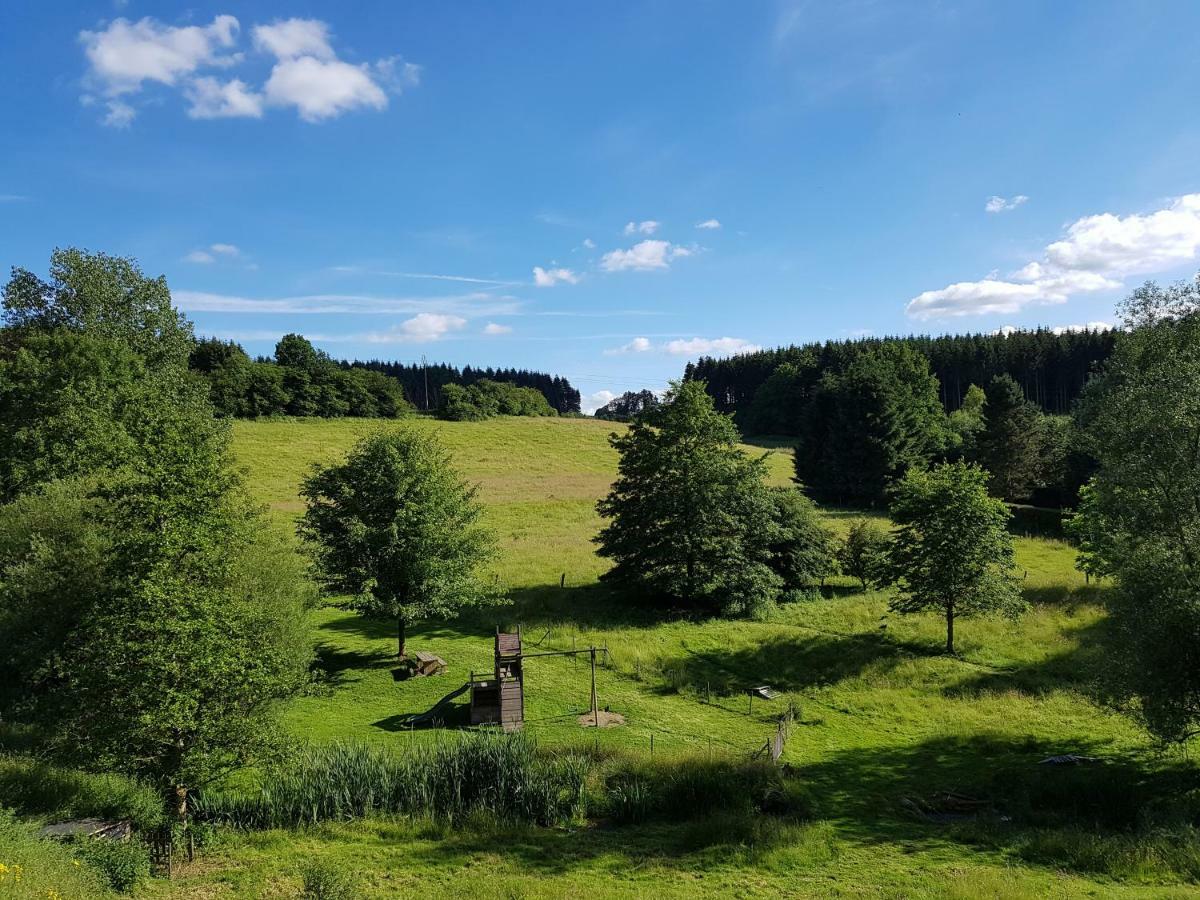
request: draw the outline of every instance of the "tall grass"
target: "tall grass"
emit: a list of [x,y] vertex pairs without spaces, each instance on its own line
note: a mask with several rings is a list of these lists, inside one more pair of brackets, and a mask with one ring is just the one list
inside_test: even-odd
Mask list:
[[377,814],[412,814],[453,822],[480,815],[501,821],[556,825],[573,821],[583,816],[586,761],[573,754],[550,756],[539,755],[533,738],[518,734],[456,736],[400,754],[362,745],[338,744],[307,748],[285,767],[266,776],[256,791],[207,792],[199,800],[198,813],[206,819],[248,828],[292,827]]
[[752,816],[763,813],[807,815],[810,810],[809,803],[797,783],[785,780],[778,768],[767,762],[747,762],[731,759],[710,760],[700,756],[688,755],[656,760],[632,757],[614,760],[604,778],[603,810],[611,820],[620,824],[633,824],[651,821],[683,821],[718,814],[725,816]]
[[102,874],[91,866],[76,859],[69,846],[56,841],[38,838],[36,826],[17,821],[10,811],[0,808],[0,896],[14,900],[26,898],[41,900],[54,897],[87,900],[112,897]]
[[92,774],[56,766],[23,755],[0,755],[0,803],[25,816],[35,816],[51,820],[90,817],[109,819],[129,819],[141,831],[160,824],[164,815],[163,799],[150,787],[137,781],[114,774]]

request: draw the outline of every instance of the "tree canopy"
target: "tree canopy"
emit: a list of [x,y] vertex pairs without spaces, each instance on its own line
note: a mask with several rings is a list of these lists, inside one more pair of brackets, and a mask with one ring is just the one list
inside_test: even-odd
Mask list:
[[129,772],[157,783],[186,815],[188,790],[264,748],[275,703],[296,691],[304,681],[311,650],[301,614],[306,592],[292,552],[274,540],[248,501],[229,459],[227,426],[215,418],[204,387],[187,371],[191,327],[172,306],[164,280],[146,278],[131,260],[72,250],[54,253],[49,283],[18,269],[5,291],[5,328],[0,334],[0,411],[6,423],[0,445],[0,551],[0,671],[7,675],[0,713],[36,724],[52,749],[86,766]]
[[351,594],[349,606],[364,615],[396,622],[398,655],[404,657],[407,626],[434,617],[449,618],[463,609],[491,602],[496,593],[481,571],[494,554],[494,537],[480,522],[482,510],[476,499],[476,488],[467,484],[455,470],[447,453],[431,434],[409,429],[374,432],[357,443],[341,463],[313,469],[300,490],[307,506],[298,529],[313,555],[317,577],[331,592]]
[[605,577],[654,600],[673,602],[697,610],[718,609],[730,614],[753,612],[774,602],[786,586],[820,580],[827,555],[828,539],[803,500],[772,493],[764,484],[765,458],[748,458],[737,445],[738,435],[730,417],[717,413],[701,382],[673,383],[660,406],[637,417],[624,434],[614,434],[609,440],[619,454],[618,476],[608,496],[597,505],[601,515],[609,520],[596,539],[600,554],[615,563]]
[[1013,574],[1013,547],[1005,525],[1011,515],[1003,502],[987,494],[987,473],[978,467],[958,462],[938,465],[931,470],[911,469],[897,485],[889,512],[897,527],[888,550],[887,577],[900,588],[891,602],[892,610],[907,614],[935,608],[946,617],[946,653],[954,653],[954,629],[956,618],[991,612],[1015,615],[1024,607]]
[[1165,740],[1182,740],[1197,732],[1200,721],[1200,531],[1200,280],[1162,288],[1150,282],[1133,293],[1123,306],[1124,329],[1101,376],[1088,386],[1077,415],[1082,444],[1098,464],[1071,527],[1081,544],[1080,567],[1093,574],[1111,575],[1116,581],[1109,603],[1116,638],[1109,649],[1108,686],[1114,699],[1129,703],[1152,732]]

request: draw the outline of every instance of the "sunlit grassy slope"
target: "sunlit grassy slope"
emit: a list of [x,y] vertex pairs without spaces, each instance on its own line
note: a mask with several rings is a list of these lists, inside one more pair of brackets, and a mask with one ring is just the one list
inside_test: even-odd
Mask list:
[[[1001,799],[1008,784],[1021,782],[1048,754],[1074,752],[1105,756],[1146,775],[1165,763],[1149,755],[1146,740],[1128,721],[1088,701],[1083,692],[1098,664],[1095,638],[1105,624],[1094,592],[1072,568],[1073,552],[1058,541],[1018,538],[1018,561],[1033,608],[1021,621],[965,620],[958,626],[959,658],[943,657],[940,619],[888,615],[886,593],[860,591],[847,579],[834,579],[823,599],[784,607],[767,621],[679,620],[623,603],[596,582],[605,565],[590,543],[600,524],[593,506],[612,480],[616,459],[606,440],[614,425],[590,420],[499,419],[481,423],[316,421],[236,423],[235,448],[252,490],[271,509],[277,526],[289,529],[300,507],[296,487],[310,464],[336,459],[369,427],[411,427],[436,430],[466,477],[477,483],[504,553],[497,574],[510,592],[511,604],[456,623],[431,623],[412,630],[409,646],[445,657],[451,670],[439,677],[397,682],[391,677],[392,630],[331,607],[313,614],[326,681],[290,707],[285,724],[297,737],[319,741],[354,739],[394,744],[437,739],[438,731],[408,732],[399,724],[404,715],[427,709],[475,670],[488,670],[494,624],[521,624],[528,644],[554,650],[595,644],[609,649],[609,663],[598,675],[600,703],[627,717],[625,727],[585,731],[576,723],[588,700],[588,666],[562,658],[529,660],[526,679],[527,727],[548,745],[585,741],[655,752],[748,753],[765,742],[779,713],[793,702],[801,714],[783,757],[811,785],[819,820],[749,844],[743,835],[721,833],[721,823],[563,833],[531,831],[505,837],[503,847],[477,835],[431,834],[408,826],[366,823],[302,835],[275,833],[252,836],[228,851],[221,874],[197,874],[179,888],[217,890],[216,879],[241,897],[286,890],[296,859],[309,853],[341,858],[359,867],[377,895],[420,893],[483,896],[718,896],[1163,896],[1190,892],[1160,866],[1126,867],[1120,881],[1087,874],[1117,870],[1098,864],[1067,874],[1061,861],[1028,850],[1029,833],[1017,830],[986,841],[910,817],[902,801],[948,789]],[[787,484],[791,466],[786,450],[776,450],[769,461],[773,481]],[[766,683],[782,692],[778,700],[750,705],[745,689]],[[855,514],[831,510],[829,522],[841,530]]]

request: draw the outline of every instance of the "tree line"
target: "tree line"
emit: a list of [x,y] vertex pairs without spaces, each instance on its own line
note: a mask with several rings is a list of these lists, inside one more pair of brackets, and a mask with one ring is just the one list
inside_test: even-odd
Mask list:
[[399,381],[408,397],[418,409],[425,411],[436,410],[444,405],[442,391],[447,384],[470,386],[482,380],[512,384],[518,387],[532,388],[542,393],[549,405],[560,415],[579,413],[581,409],[581,394],[565,377],[524,369],[465,366],[461,369],[447,363],[408,363],[378,360],[342,364],[382,373]]
[[[1068,414],[1094,370],[1111,354],[1116,334],[1108,329],[1056,333],[1045,328],[1001,334],[984,334],[867,338],[795,345],[720,359],[705,357],[687,365],[684,378],[705,381],[720,411],[733,413],[740,428],[751,434],[797,434],[798,422],[794,405],[779,404],[781,391],[793,400],[810,394],[825,375],[843,373],[859,355],[879,351],[885,345],[905,345],[924,357],[937,381],[937,398],[948,413],[960,408],[971,385],[983,386],[999,375],[1008,375],[1020,386],[1026,398],[1048,414]],[[760,396],[760,391],[783,365],[791,366],[785,385],[777,381]]]
[[[189,356],[189,368],[206,378],[212,403],[220,416],[239,418],[271,416],[401,418],[420,408],[454,420],[475,420],[497,415],[538,415],[579,413],[580,395],[565,378],[525,370],[458,368],[438,363],[428,367],[379,361],[356,363],[335,360],[299,334],[287,334],[277,343],[272,357],[251,358],[238,343],[209,337],[195,341]],[[428,378],[429,404],[424,389]]]

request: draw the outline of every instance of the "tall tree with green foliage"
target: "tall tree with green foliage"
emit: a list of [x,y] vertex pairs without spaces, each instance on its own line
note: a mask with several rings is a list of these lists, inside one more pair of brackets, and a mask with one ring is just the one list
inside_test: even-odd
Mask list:
[[609,520],[596,539],[599,554],[615,562],[605,577],[656,598],[679,602],[698,609],[721,609],[731,614],[756,610],[776,600],[784,579],[771,568],[770,544],[775,505],[764,485],[765,458],[750,459],[737,447],[738,435],[730,417],[717,413],[701,382],[673,383],[660,406],[637,417],[626,432],[612,435],[610,442],[619,453],[618,476],[609,494],[597,504],[600,515]]
[[946,653],[954,654],[955,621],[961,617],[989,613],[1017,615],[1024,607],[1013,571],[1013,545],[1005,526],[1010,514],[1004,502],[987,494],[987,473],[975,466],[959,462],[938,465],[931,470],[912,469],[897,485],[889,512],[897,526],[888,552],[887,575],[900,588],[890,607],[901,614],[934,609],[944,614],[946,624]]
[[857,356],[843,372],[825,375],[805,415],[795,458],[797,480],[816,495],[838,501],[874,505],[882,500],[890,484],[911,468],[925,465],[946,447],[949,434],[938,394],[938,385],[923,355],[904,344],[886,344]]
[[477,488],[467,484],[455,470],[449,456],[431,433],[405,429],[375,433],[360,440],[341,463],[314,468],[300,489],[307,505],[298,530],[312,553],[318,577],[329,591],[352,594],[349,606],[367,617],[391,620],[396,626],[398,656],[405,656],[406,630],[410,625],[431,618],[449,618],[466,608],[485,604],[495,599],[495,591],[482,572],[494,554],[494,537],[480,522],[482,509],[476,498]]
[[292,552],[272,540],[230,466],[227,425],[215,420],[205,387],[187,372],[191,326],[174,310],[163,279],[148,279],[128,260],[71,250],[55,252],[50,283],[18,269],[5,291],[5,327],[0,344],[0,407],[15,423],[0,442],[0,473],[7,505],[0,509],[0,624],[6,633],[0,668],[17,676],[19,688],[2,694],[5,712],[38,725],[54,749],[88,767],[130,772],[158,783],[186,816],[189,790],[262,750],[276,703],[295,692],[304,681],[312,647],[303,626],[304,587]]
[[986,399],[983,411],[983,427],[977,436],[972,459],[980,464],[989,474],[989,487],[994,496],[1011,501],[1027,500],[1037,486],[1041,472],[1041,411],[1026,401],[1020,386],[1007,373],[992,378],[985,390]]
[[1093,574],[1113,576],[1115,587],[1107,599],[1115,634],[1106,657],[1112,699],[1129,705],[1151,732],[1164,740],[1183,741],[1200,731],[1200,501],[1200,280],[1163,287],[1149,283],[1135,291],[1122,306],[1125,329],[1118,334],[1116,348],[1100,376],[1087,387],[1076,417],[1082,445],[1099,463],[1071,526],[1081,544],[1080,567]]

